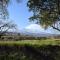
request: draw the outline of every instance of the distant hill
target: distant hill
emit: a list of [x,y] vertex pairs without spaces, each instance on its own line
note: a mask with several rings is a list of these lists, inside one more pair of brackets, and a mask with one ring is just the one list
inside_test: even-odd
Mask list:
[[16,35],[20,36],[24,36],[37,37],[51,37],[60,36],[60,34],[56,34],[48,33],[43,31],[42,33],[42,31],[38,32],[39,31],[33,32],[31,31],[33,30],[22,29],[24,30],[20,30],[20,32],[7,32],[4,34],[12,36],[13,35],[18,36]]
[[36,32],[29,31],[25,29],[24,30],[20,32],[20,35],[24,36],[28,36],[39,37],[51,37],[56,36],[60,36],[60,34],[55,34],[44,32],[40,32],[42,31],[38,32],[39,31]]

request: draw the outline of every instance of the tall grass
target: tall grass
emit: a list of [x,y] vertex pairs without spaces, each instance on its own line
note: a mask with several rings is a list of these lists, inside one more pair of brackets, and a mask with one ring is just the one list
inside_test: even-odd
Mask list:
[[51,40],[27,40],[15,41],[0,41],[0,45],[11,45],[9,46],[16,45],[18,46],[23,45],[39,45],[37,46],[46,45],[59,45],[60,47],[60,40],[53,40],[49,39]]

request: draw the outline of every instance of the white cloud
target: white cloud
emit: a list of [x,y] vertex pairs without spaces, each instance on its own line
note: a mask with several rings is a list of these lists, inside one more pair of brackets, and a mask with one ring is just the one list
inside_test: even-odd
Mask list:
[[40,25],[36,24],[32,24],[24,28],[26,29],[26,30],[34,32],[44,32],[44,30]]
[[36,24],[32,24],[28,25],[26,28],[25,26],[26,31],[35,33],[39,32],[37,33],[43,32],[48,33],[52,33],[52,32],[51,28],[47,29],[48,30],[44,30],[40,25]]

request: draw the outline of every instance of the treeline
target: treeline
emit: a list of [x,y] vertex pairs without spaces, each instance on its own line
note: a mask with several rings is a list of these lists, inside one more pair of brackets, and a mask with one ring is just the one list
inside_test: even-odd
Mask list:
[[25,35],[26,36],[22,35],[5,35],[1,36],[0,40],[12,40],[16,41],[21,40],[40,40],[53,39],[60,39],[60,36],[59,35],[55,36],[51,36],[43,37],[37,37]]
[[0,40],[12,40],[16,41],[21,40],[42,40],[45,39],[43,40],[50,39],[49,37],[39,37],[27,36],[21,36],[15,35],[17,36],[2,36]]

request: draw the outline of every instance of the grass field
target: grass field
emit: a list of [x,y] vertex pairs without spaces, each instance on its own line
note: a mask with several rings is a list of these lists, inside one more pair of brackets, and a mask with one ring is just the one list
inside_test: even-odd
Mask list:
[[60,60],[60,40],[58,39],[49,39],[45,40],[28,40],[14,41],[0,41],[0,60]]
[[16,45],[20,45],[18,46],[23,45],[37,45],[35,46],[39,45],[37,46],[46,45],[59,45],[60,47],[60,40],[58,39],[49,39],[45,40],[27,40],[15,41],[0,41],[0,45],[11,45],[9,46]]

